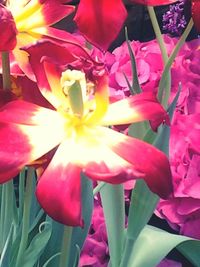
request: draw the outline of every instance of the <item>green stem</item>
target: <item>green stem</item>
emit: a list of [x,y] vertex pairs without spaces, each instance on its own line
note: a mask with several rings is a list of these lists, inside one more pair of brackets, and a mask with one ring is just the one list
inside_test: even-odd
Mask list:
[[[153,7],[151,6],[147,6],[147,7],[152,24],[156,37],[158,43],[160,48],[162,57],[164,64],[165,67],[168,61],[168,56],[166,47],[160,29],[155,12]],[[159,98],[158,96],[159,101],[160,101],[166,109],[168,101],[170,95],[171,83],[171,77],[170,68],[169,70],[166,77],[165,88],[165,93],[163,98],[163,93],[162,96]],[[158,95],[160,95],[160,92],[158,92]]]
[[168,99],[165,97],[166,98],[162,98],[163,95],[163,90],[164,90],[167,79],[167,74],[169,71],[174,60],[182,46],[185,42],[185,41],[191,30],[194,24],[192,19],[191,18],[185,30],[179,40],[170,56],[168,61],[163,72],[159,85],[159,90],[160,88],[158,95],[158,99],[160,100],[162,99],[162,102],[165,107],[167,106]]
[[29,167],[27,171],[27,175],[25,192],[24,201],[23,217],[22,226],[22,232],[20,244],[18,254],[16,263],[16,267],[20,267],[23,266],[23,256],[25,251],[27,247],[28,241],[28,237],[30,221],[30,210],[32,194],[33,186],[34,168],[30,167]]
[[98,192],[100,192],[100,190],[107,184],[104,182],[99,182],[97,186],[96,186],[93,191],[93,195],[94,197],[97,193],[98,195]]
[[65,226],[64,229],[62,245],[61,250],[60,262],[59,267],[70,267],[69,264],[70,253],[71,245],[71,240],[73,229],[73,227]]
[[15,202],[14,195],[14,190],[13,181],[11,180],[4,184],[3,183],[2,189],[1,208],[1,228],[0,232],[1,238],[1,250],[4,245],[6,240],[7,240],[8,233],[10,232],[10,228],[13,222],[14,222],[16,226],[16,222],[14,216],[14,200]]
[[153,7],[151,6],[147,6],[147,7],[152,24],[156,37],[157,40],[160,48],[164,64],[166,64],[168,60],[168,56],[167,51],[160,29],[155,12]]
[[2,71],[3,85],[3,89],[6,90],[10,90],[11,86],[10,71],[10,67],[9,52],[5,51],[3,51],[1,55],[2,57]]
[[106,184],[100,192],[105,220],[108,239],[110,257],[110,261],[109,266],[115,267],[119,267],[119,266],[123,251],[125,232],[125,212],[124,193],[123,184],[116,185]]

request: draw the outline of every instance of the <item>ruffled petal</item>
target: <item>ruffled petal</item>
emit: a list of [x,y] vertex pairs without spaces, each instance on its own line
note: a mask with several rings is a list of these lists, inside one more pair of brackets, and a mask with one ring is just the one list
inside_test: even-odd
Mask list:
[[70,162],[67,156],[63,157],[64,154],[70,154],[70,151],[65,149],[67,148],[61,144],[49,165],[39,180],[36,191],[36,195],[40,204],[47,214],[55,220],[63,224],[71,226],[83,226],[83,222],[81,214],[81,179],[80,174],[82,169]]
[[192,17],[196,28],[199,33],[200,31],[200,1],[198,0],[192,0]]
[[168,5],[172,4],[176,2],[178,2],[178,0],[130,0],[130,2],[143,5],[153,6]]
[[155,94],[148,92],[147,93],[143,93],[135,95],[125,99],[123,99],[109,105],[108,110],[104,117],[102,119],[101,124],[106,126],[111,125],[121,125],[126,124],[148,120],[152,121],[155,128],[163,122],[169,123],[169,118],[166,112],[157,100]]
[[127,14],[126,10],[122,1],[120,0],[100,0],[96,1],[90,0],[81,0],[78,6],[78,9],[74,19],[80,31],[85,37],[90,42],[96,46],[105,50],[107,50],[112,41],[116,38],[126,18]]
[[25,46],[31,43],[35,43],[37,40],[38,39],[26,33],[19,33],[17,36],[17,44],[15,48],[12,52],[13,56],[19,67],[31,80],[35,81],[35,76],[33,73],[33,71],[31,66],[29,63],[28,53],[25,51],[21,50],[21,47]]
[[98,130],[102,132],[102,142],[110,147],[115,153],[128,162],[133,165],[135,172],[138,172],[138,179],[144,179],[147,184],[152,191],[160,196],[160,197],[165,198],[169,197],[173,190],[171,174],[169,162],[165,154],[151,145],[142,141],[122,134],[107,128],[102,127]]

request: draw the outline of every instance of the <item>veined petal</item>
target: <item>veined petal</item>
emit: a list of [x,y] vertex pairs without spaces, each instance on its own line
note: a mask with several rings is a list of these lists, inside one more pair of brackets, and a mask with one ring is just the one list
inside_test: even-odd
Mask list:
[[135,171],[143,175],[138,175],[138,179],[144,179],[147,184],[152,191],[160,196],[160,197],[165,198],[169,197],[173,190],[172,184],[170,167],[169,162],[165,154],[151,145],[142,141],[122,134],[107,128],[102,127],[98,129],[102,134],[102,142],[110,147],[115,153],[128,162],[132,164]]
[[[55,220],[63,224],[71,226],[83,226],[83,223],[81,213],[81,179],[80,174],[82,169],[69,161],[67,154],[70,155],[71,151],[65,149],[67,148],[61,144],[49,165],[39,180],[37,186],[36,195],[40,204],[47,214]],[[67,157],[63,157],[64,154]]]
[[200,32],[200,1],[198,0],[192,0],[192,17],[194,21],[195,26],[198,32]]
[[155,129],[159,125],[164,121],[169,123],[169,118],[166,112],[157,100],[155,94],[148,92],[147,93],[143,93],[132,96],[128,98],[123,99],[109,105],[107,113],[105,115],[102,119],[101,124],[106,126],[111,125],[119,125],[132,123],[146,120],[150,120],[154,123]]
[[178,2],[178,0],[130,0],[130,2],[138,4],[146,5],[150,6],[154,6],[167,5],[172,4],[176,2]]
[[74,19],[80,31],[85,37],[87,39],[93,44],[105,50],[108,48],[111,43],[117,36],[126,18],[127,14],[126,10],[122,1],[120,0],[100,0],[96,1],[90,0],[81,0],[78,6],[78,9]]
[[46,41],[41,41],[33,45],[28,46],[23,48],[23,51],[25,51],[30,55],[29,59],[33,70],[37,80],[38,86],[41,91],[41,93],[48,99],[46,94],[51,93],[51,89],[48,83],[45,72],[43,64],[38,64],[39,61],[40,63],[43,57],[44,60],[44,57],[51,59],[51,61],[56,61],[55,64],[64,65],[68,64],[76,60],[78,56],[85,54],[85,53],[84,49],[76,44],[72,44],[70,40],[69,45],[66,41],[65,45],[59,45],[53,41],[49,41],[45,40]]

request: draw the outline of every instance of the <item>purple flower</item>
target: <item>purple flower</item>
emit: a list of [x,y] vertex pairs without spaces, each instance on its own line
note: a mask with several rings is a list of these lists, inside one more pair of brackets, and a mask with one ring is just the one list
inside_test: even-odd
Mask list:
[[186,22],[184,14],[184,0],[180,0],[177,4],[171,5],[170,5],[169,9],[163,16],[163,30],[164,30],[173,35],[181,35],[182,31],[185,27],[186,26]]

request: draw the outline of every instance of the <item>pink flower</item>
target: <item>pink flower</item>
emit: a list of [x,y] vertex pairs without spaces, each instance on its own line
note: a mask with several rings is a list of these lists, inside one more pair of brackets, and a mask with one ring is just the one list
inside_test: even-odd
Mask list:
[[92,222],[89,234],[88,235],[81,254],[80,261],[80,267],[88,266],[99,267],[104,266],[106,267],[108,263],[109,258],[108,247],[108,243],[107,239],[106,228],[104,219],[103,210],[99,202],[100,201],[95,200],[95,204],[93,212]]
[[162,260],[157,266],[158,267],[180,267],[183,265],[180,263],[172,260],[166,259]]
[[174,197],[166,201],[165,200],[161,200],[157,208],[157,214],[168,221],[171,226],[182,234],[196,238],[200,238],[200,231],[199,227],[200,219],[200,194],[199,190],[200,186],[200,143],[199,139],[200,133],[200,114],[182,115],[178,114],[171,128],[170,149],[170,162],[173,176],[174,192]]
[[[200,52],[199,48],[200,44],[200,40],[198,39],[187,43],[184,45],[173,63],[171,71],[172,75],[172,91],[170,101],[173,99],[177,91],[180,82],[182,86],[181,94],[179,98],[177,108],[182,112],[189,114],[197,112],[200,105],[200,94],[198,88],[200,85],[200,72],[199,68],[200,64]],[[159,47],[156,40],[152,40],[152,41],[141,43],[137,41],[132,41],[131,44],[133,50],[136,58],[137,68],[139,81],[143,91],[157,92],[158,87],[162,72],[164,67]],[[130,83],[132,83],[132,78],[130,57],[126,42],[114,50],[111,57],[107,52],[106,57],[106,63],[109,70],[109,81],[111,96],[117,98],[122,98],[131,95],[124,75],[125,73]],[[165,43],[169,54],[171,53],[177,42],[177,38],[172,38],[164,34]]]

